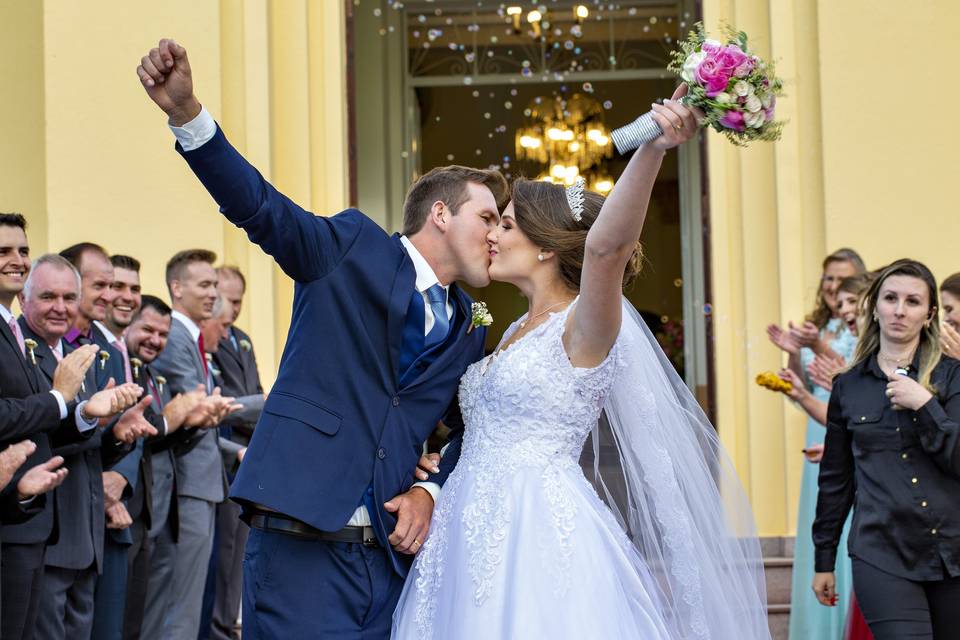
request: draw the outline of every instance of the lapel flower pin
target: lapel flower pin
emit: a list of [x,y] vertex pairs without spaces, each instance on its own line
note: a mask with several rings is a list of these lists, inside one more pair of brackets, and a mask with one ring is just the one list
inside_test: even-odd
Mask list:
[[38,345],[36,341],[30,338],[26,338],[24,341],[24,344],[27,350],[32,364],[35,365],[37,364],[35,354],[35,350]]
[[159,393],[162,394],[163,392],[164,386],[166,382],[166,378],[163,376],[156,376],[155,381],[157,384]]
[[105,367],[106,362],[110,359],[110,353],[105,350],[100,350],[98,355],[99,357],[100,368],[102,371]]
[[140,376],[139,371],[140,367],[143,366],[143,362],[138,358],[134,357],[130,359],[130,363],[133,369],[133,377],[139,379]]
[[474,328],[490,326],[493,321],[493,316],[489,311],[485,302],[474,302],[471,307],[471,322],[466,333],[470,333]]
[[239,342],[240,347],[243,351],[248,352],[252,351],[252,346],[249,340],[241,339]]

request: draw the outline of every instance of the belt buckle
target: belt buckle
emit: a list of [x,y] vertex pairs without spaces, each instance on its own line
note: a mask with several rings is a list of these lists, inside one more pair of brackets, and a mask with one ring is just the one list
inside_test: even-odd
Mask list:
[[373,528],[370,526],[363,526],[362,529],[362,545],[369,547],[373,547],[380,546],[374,532]]

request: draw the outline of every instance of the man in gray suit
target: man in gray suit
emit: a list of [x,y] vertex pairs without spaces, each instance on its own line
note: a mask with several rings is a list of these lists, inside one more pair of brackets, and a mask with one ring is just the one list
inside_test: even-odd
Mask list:
[[[174,552],[173,572],[165,598],[150,598],[142,636],[148,640],[195,640],[199,630],[202,600],[214,533],[216,505],[225,499],[227,484],[216,430],[203,433],[190,451],[175,458],[178,500],[179,535]],[[188,393],[201,384],[211,393],[213,389],[199,324],[212,316],[217,296],[217,276],[213,266],[216,256],[211,251],[195,249],[179,252],[167,263],[166,280],[172,302],[173,320],[167,345],[154,364],[155,371],[164,377],[172,393]],[[157,609],[165,613],[162,628],[147,628],[147,621]]]
[[[70,638],[89,637],[92,629],[96,577],[102,566],[104,546],[104,498],[101,472],[127,455],[135,438],[156,433],[143,417],[143,411],[150,399],[144,399],[104,432],[97,430],[91,437],[80,441],[61,442],[55,433],[50,440],[52,453],[63,457],[68,474],[63,484],[56,490],[54,501],[59,532],[56,543],[48,546],[44,560],[45,565],[35,637],[53,640]],[[30,361],[51,385],[59,362],[74,349],[62,339],[73,324],[78,312],[80,289],[79,275],[68,261],[54,253],[38,258],[19,297],[24,315],[20,319],[23,336],[31,342]],[[78,398],[85,399],[97,389],[94,371],[90,369]]]

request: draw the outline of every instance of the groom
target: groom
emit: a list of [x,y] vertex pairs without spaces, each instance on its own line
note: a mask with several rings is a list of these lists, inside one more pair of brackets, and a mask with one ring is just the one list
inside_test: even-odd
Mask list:
[[[485,237],[497,224],[508,185],[499,173],[454,166],[432,170],[413,184],[404,203],[404,234],[391,237],[357,209],[349,209],[329,218],[313,216],[275,190],[233,147],[194,95],[187,51],[171,40],[163,40],[142,59],[137,72],[148,95],[167,115],[182,156],[230,221],[242,229],[296,282],[291,325],[278,374],[231,492],[252,528],[244,567],[243,638],[388,638],[393,610],[412,560],[427,535],[436,495],[459,457],[463,426],[456,398],[457,382],[469,364],[483,357],[484,330],[470,332],[471,299],[453,283],[459,279],[479,288],[488,284],[489,246]],[[431,483],[412,483],[422,444],[441,418],[452,431],[450,444]]]

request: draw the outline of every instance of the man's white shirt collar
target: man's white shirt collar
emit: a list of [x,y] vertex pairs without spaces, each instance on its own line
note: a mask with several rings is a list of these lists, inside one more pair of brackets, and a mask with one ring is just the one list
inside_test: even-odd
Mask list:
[[[410,240],[405,236],[401,236],[400,240],[406,249],[413,263],[416,274],[416,281],[415,286],[419,292],[424,293],[435,284],[439,284],[439,280],[434,271],[426,260]],[[443,287],[444,291],[449,295],[449,285]]]
[[199,326],[191,319],[180,311],[174,310],[172,312],[172,317],[178,320],[184,324],[188,330],[194,342],[198,341],[201,332]]
[[100,321],[94,319],[93,323],[104,335],[107,339],[109,343],[113,346],[117,344],[119,340],[110,330],[107,326]]
[[4,306],[5,305],[0,304],[0,316],[5,324],[9,324],[10,320],[13,316],[12,312]]

